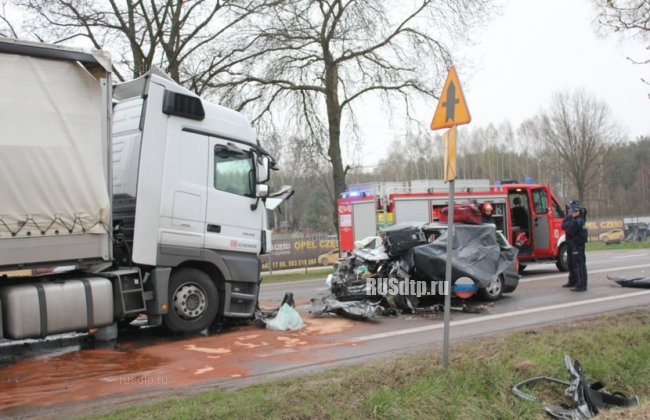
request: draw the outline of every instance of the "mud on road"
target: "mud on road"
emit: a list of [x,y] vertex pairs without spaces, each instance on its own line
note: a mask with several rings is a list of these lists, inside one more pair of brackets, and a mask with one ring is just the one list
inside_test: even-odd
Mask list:
[[352,321],[338,318],[313,318],[305,320],[306,328],[295,332],[279,332],[266,330],[251,326],[236,327],[227,331],[206,337],[196,337],[183,339],[161,338],[151,332],[144,332],[145,338],[134,337],[121,343],[114,349],[90,349],[21,360],[0,368],[0,415],[29,415],[31,411],[42,412],[43,407],[94,400],[100,398],[134,394],[156,390],[181,388],[207,381],[223,379],[242,378],[249,376],[256,362],[263,360],[268,363],[291,366],[293,356],[291,349],[328,342],[328,335],[341,333],[351,329],[356,324]]

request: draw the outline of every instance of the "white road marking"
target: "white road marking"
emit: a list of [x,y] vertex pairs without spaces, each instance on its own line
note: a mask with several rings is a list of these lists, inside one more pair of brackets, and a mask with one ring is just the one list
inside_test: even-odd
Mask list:
[[[451,327],[461,326],[536,313],[604,302],[650,295],[650,290],[635,292],[571,302],[528,309],[461,320],[449,322]],[[324,343],[320,345],[308,346],[301,348],[283,349],[260,355],[261,358],[272,357],[304,350],[314,351],[313,350],[365,342],[382,339],[443,329],[445,324],[441,322],[436,324],[394,331],[386,332],[351,338],[337,342]]]
[[646,254],[634,254],[630,255],[626,255],[614,257],[610,257],[613,259],[631,258],[636,257],[640,257],[648,255]]
[[[540,312],[549,311],[590,304],[646,295],[650,295],[650,289],[645,291],[629,293],[618,295],[584,300],[534,308],[468,319],[450,322],[450,327],[466,325],[482,322],[536,313]],[[391,332],[374,334],[366,336],[352,338],[345,341],[352,343],[362,342],[391,337],[422,332],[430,331],[444,328],[444,323],[440,323],[435,325],[419,327]]]
[[[642,264],[638,265],[622,267],[610,268],[595,270],[588,271],[588,274],[594,274],[614,271],[631,270],[631,269],[646,268],[650,267],[650,264]],[[536,281],[552,279],[559,278],[566,278],[568,275],[568,273],[564,273],[549,275],[527,279],[520,279],[519,283],[523,283]]]

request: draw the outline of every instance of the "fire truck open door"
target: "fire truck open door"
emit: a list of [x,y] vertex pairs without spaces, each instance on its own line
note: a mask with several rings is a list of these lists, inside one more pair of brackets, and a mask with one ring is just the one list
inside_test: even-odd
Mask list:
[[550,253],[549,222],[548,218],[548,214],[550,206],[549,202],[549,198],[545,189],[541,188],[532,190],[533,208],[533,230],[534,246],[536,251],[546,252]]

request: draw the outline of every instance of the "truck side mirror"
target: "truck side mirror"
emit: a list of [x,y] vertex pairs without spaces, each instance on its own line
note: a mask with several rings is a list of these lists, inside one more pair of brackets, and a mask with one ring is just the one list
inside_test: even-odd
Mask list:
[[270,160],[268,156],[258,156],[257,160],[257,183],[262,183],[267,182],[270,178]]
[[257,184],[256,187],[256,197],[261,198],[266,198],[269,194],[269,186],[265,184]]

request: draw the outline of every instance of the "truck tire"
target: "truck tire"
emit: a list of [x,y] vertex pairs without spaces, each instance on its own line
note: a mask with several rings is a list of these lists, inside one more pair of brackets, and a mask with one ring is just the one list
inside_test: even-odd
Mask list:
[[478,296],[483,300],[493,302],[498,300],[502,297],[503,293],[503,277],[500,275],[486,287],[482,288],[478,290]]
[[206,329],[213,323],[217,315],[219,302],[218,290],[212,279],[203,271],[193,268],[181,268],[172,273],[169,283],[169,309],[167,314],[163,315],[163,322],[167,330],[175,334],[183,333],[190,334],[197,333]]
[[569,271],[568,262],[568,248],[566,243],[563,243],[559,248],[557,257],[556,266],[560,271],[565,272]]

